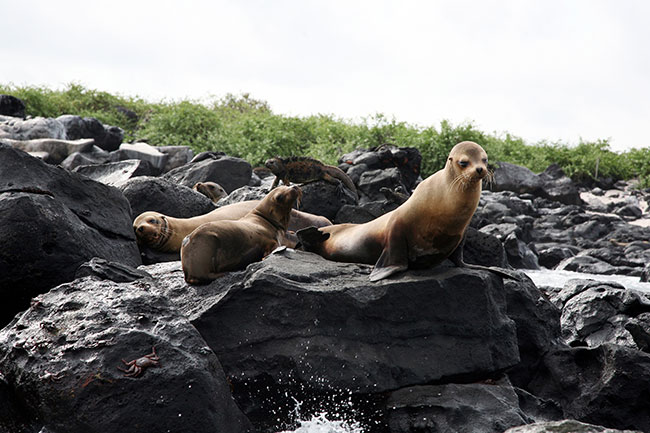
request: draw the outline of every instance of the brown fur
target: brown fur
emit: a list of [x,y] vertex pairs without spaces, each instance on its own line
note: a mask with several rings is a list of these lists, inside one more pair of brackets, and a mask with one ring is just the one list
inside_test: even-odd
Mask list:
[[199,182],[194,185],[192,189],[204,195],[210,199],[213,203],[217,203],[220,199],[228,195],[226,191],[218,184],[214,182]]
[[242,269],[249,264],[262,259],[280,245],[288,226],[292,207],[301,196],[301,190],[296,186],[282,186],[273,190],[252,210],[241,219],[234,221],[217,221],[203,224],[189,234],[183,241],[181,249],[181,261],[186,282],[190,284],[199,284],[216,278],[223,272]]
[[[202,224],[214,221],[227,220],[237,220],[244,216],[259,204],[260,200],[251,200],[227,205],[214,210],[206,214],[190,218],[176,218],[150,211],[142,213],[134,220],[133,227],[139,244],[157,252],[174,253],[180,252],[182,242],[185,237]],[[296,244],[295,236],[291,232],[311,226],[322,227],[333,224],[326,218],[292,209],[287,233],[283,245],[293,248]]]
[[410,266],[432,266],[449,257],[459,245],[479,202],[482,180],[487,174],[487,154],[478,144],[471,142],[461,142],[451,150],[445,168],[435,173],[419,184],[409,199],[395,210],[365,224],[339,224],[319,229],[309,228],[298,232],[298,237],[306,250],[315,252],[328,259],[336,261],[366,263],[375,265],[370,277],[372,281],[379,280],[406,269]]

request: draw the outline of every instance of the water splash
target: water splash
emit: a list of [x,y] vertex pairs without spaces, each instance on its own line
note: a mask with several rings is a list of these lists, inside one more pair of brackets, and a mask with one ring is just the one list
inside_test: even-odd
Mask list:
[[324,412],[313,416],[310,420],[300,420],[298,429],[292,430],[287,430],[279,433],[363,433],[363,430],[358,422],[353,422],[338,420],[332,420],[328,419],[328,414]]

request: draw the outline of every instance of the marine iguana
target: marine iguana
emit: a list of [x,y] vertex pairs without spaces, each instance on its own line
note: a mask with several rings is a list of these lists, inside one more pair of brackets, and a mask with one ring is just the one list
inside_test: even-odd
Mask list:
[[269,159],[265,162],[265,166],[271,170],[276,177],[272,185],[271,189],[275,188],[281,179],[286,186],[289,182],[300,183],[306,183],[321,180],[336,184],[341,183],[358,197],[357,191],[354,184],[347,174],[337,167],[324,164],[317,160],[309,157],[293,156],[294,157],[283,158],[277,157]]

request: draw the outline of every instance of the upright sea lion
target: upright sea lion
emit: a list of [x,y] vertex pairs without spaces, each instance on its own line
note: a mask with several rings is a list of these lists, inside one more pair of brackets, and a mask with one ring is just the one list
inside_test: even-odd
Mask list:
[[202,194],[211,199],[212,203],[217,203],[220,199],[227,196],[227,192],[218,184],[214,182],[197,182],[192,189]]
[[183,240],[181,250],[181,261],[185,279],[188,284],[199,284],[217,278],[222,272],[243,269],[249,264],[262,259],[280,245],[288,226],[292,207],[302,194],[298,186],[282,186],[273,190],[252,210],[239,220],[224,220],[203,224],[193,231]]
[[[488,174],[486,153],[482,147],[473,142],[465,141],[454,146],[450,153],[444,169],[438,171],[419,184],[407,201],[396,209],[364,224],[339,224],[322,228],[309,228],[296,232],[303,248],[335,261],[365,263],[375,265],[370,277],[371,281],[380,280],[411,267],[431,267],[450,257],[456,265],[482,269],[489,269],[481,266],[464,264],[462,257],[462,243],[465,231],[479,203],[483,178]],[[510,276],[507,272],[490,269],[500,274]]]
[[[206,214],[188,218],[175,218],[156,212],[149,211],[141,214],[134,220],[133,227],[139,244],[157,252],[176,253],[180,252],[182,240],[196,228],[205,223],[222,220],[236,220],[241,218],[257,206],[261,202],[257,200],[251,200],[227,205],[214,210]],[[288,231],[293,232],[310,226],[323,227],[332,224],[327,218],[292,209],[290,216]],[[288,232],[284,245],[291,247],[295,246],[296,238]]]

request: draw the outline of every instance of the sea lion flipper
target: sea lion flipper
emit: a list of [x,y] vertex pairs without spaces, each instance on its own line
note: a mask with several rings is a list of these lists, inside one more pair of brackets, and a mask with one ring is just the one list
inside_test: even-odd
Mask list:
[[407,270],[407,265],[392,265],[383,267],[376,264],[371,273],[368,279],[373,282],[386,278],[396,273],[401,272]]
[[325,233],[321,231],[315,226],[311,226],[297,231],[296,235],[299,241],[296,248],[301,247],[303,250],[312,252],[317,251],[322,243],[330,237],[330,233]]
[[386,234],[384,247],[370,275],[370,281],[377,281],[386,278],[394,274],[408,269],[408,249],[406,244],[405,225],[398,222],[396,222],[391,225]]

